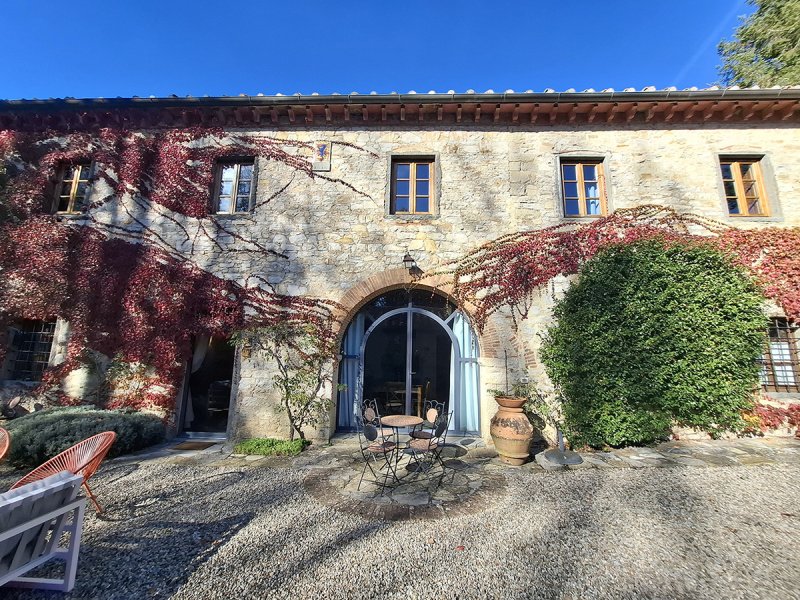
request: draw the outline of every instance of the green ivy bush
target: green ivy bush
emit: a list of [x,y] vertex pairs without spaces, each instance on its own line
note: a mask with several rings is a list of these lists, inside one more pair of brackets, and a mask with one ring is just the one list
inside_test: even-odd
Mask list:
[[127,410],[104,410],[91,407],[66,407],[37,411],[7,422],[4,427],[11,433],[11,444],[8,456],[9,463],[19,467],[35,467],[84,439],[105,431],[117,432],[117,437],[107,456],[111,457],[128,453],[153,445],[163,440],[165,436],[165,427],[163,421],[155,415]]
[[273,456],[298,456],[311,442],[305,439],[281,440],[270,438],[249,438],[235,445],[234,452],[238,454]]
[[753,408],[753,394],[758,385],[758,361],[766,342],[767,320],[762,310],[763,296],[753,280],[718,251],[700,244],[686,245],[649,241],[613,247],[601,252],[585,264],[578,278],[555,308],[556,321],[545,336],[541,358],[564,403],[564,426],[574,441],[597,447],[648,443],[667,437],[673,425],[694,427],[716,436],[725,431],[741,431],[745,426],[741,412]]

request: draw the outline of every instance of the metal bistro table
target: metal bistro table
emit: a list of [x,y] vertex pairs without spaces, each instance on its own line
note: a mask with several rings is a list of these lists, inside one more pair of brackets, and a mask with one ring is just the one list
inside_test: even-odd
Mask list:
[[[420,417],[409,415],[388,415],[380,418],[381,425],[393,428],[394,433],[396,448],[400,449],[399,440],[399,429],[405,427],[413,427],[421,424],[425,421]],[[399,453],[395,459],[396,465],[399,461]]]
[[419,425],[423,423],[423,419],[421,417],[409,415],[389,415],[387,416],[381,417],[381,424],[396,429],[404,427],[411,427]]

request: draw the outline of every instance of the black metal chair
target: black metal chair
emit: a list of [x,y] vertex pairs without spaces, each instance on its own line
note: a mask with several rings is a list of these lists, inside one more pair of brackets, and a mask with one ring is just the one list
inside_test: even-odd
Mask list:
[[373,399],[365,399],[362,404],[362,416],[364,423],[372,423],[378,430],[379,435],[384,438],[392,438],[396,432],[391,428],[383,427],[381,423],[381,416],[377,404],[377,400]]
[[380,434],[379,429],[373,423],[367,422],[360,416],[356,414],[356,423],[358,427],[360,451],[365,462],[357,488],[359,491],[368,467],[372,474],[374,483],[381,487],[381,495],[383,494],[390,478],[396,483],[398,479],[396,470],[397,458],[396,460],[397,445],[394,441],[388,440]]
[[440,479],[444,477],[445,465],[440,455],[446,444],[447,433],[453,412],[448,413],[440,412],[428,432],[430,436],[426,438],[412,438],[406,446],[405,451],[410,454],[415,464],[417,473],[424,472],[429,479],[434,468],[438,464],[442,469]]
[[432,430],[439,415],[444,414],[445,408],[444,403],[433,400],[428,400],[424,402],[423,413],[425,420],[422,424],[413,428],[409,434],[412,439],[430,439],[432,436]]

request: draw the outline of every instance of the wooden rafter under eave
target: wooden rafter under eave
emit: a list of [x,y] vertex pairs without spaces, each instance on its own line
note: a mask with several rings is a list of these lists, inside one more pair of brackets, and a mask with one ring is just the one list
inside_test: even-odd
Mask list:
[[577,127],[587,123],[599,128],[608,123],[639,123],[651,125],[658,123],[725,123],[767,121],[790,122],[800,119],[800,98],[774,99],[694,99],[644,102],[630,101],[589,102],[524,102],[483,104],[478,102],[383,103],[335,104],[289,104],[222,106],[197,105],[168,107],[159,105],[130,108],[99,107],[95,109],[87,107],[53,110],[0,110],[0,127],[12,129],[41,129],[90,130],[107,126],[135,128],[208,126],[263,127],[266,121],[273,126],[311,126],[317,122],[334,123],[348,122],[354,112],[362,123],[390,124],[406,122],[411,118],[427,127],[447,123],[464,124],[490,122],[498,124],[526,124],[538,126],[569,124]]

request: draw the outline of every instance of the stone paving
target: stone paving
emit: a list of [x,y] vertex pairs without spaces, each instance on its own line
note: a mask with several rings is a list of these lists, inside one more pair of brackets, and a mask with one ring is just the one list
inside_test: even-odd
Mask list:
[[354,435],[334,439],[331,445],[313,445],[299,457],[266,457],[229,454],[220,443],[202,451],[172,451],[166,446],[146,454],[119,460],[139,460],[157,458],[176,464],[233,467],[296,469],[307,472],[303,480],[303,488],[319,502],[341,512],[387,520],[432,519],[481,511],[505,493],[506,481],[504,474],[514,469],[538,471],[561,471],[591,469],[702,468],[800,463],[800,438],[760,438],[710,441],[672,441],[649,447],[630,447],[605,451],[580,452],[583,463],[566,466],[549,462],[541,448],[536,449],[534,459],[521,467],[511,467],[499,461],[494,450],[484,446],[481,440],[457,439],[450,441],[443,454],[446,470],[437,470],[431,479],[416,472],[407,458],[401,459],[398,468],[400,482],[383,489],[369,480],[370,471],[358,489],[363,464]]
[[349,455],[355,459],[337,468],[319,470],[307,476],[304,481],[304,488],[319,501],[339,511],[359,515],[369,515],[390,520],[422,518],[426,519],[472,513],[483,509],[491,500],[505,491],[505,478],[495,469],[487,468],[491,454],[484,452],[482,458],[478,452],[471,453],[462,446],[450,445],[443,452],[444,470],[439,467],[432,469],[429,474],[418,472],[417,466],[406,458],[400,460],[397,470],[399,481],[384,487],[370,480],[371,473],[367,470],[363,482],[361,476],[363,465],[360,455]]
[[687,441],[674,441],[662,443],[652,447],[629,447],[605,452],[601,451],[580,452],[584,463],[567,467],[549,462],[543,453],[536,454],[535,459],[538,466],[546,470],[554,470],[593,468],[639,468],[652,467],[669,468],[685,466],[702,467],[760,465],[800,461],[800,439],[787,437],[776,437],[772,438],[748,438],[731,440]]

